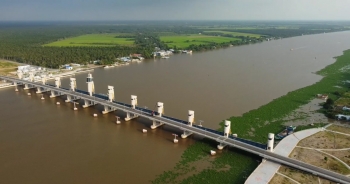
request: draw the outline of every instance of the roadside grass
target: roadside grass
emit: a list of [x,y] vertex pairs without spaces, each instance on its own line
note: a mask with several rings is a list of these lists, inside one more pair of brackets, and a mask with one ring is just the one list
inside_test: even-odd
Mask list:
[[319,152],[315,150],[300,148],[296,147],[292,152],[290,156],[289,157],[294,159],[299,160],[312,165],[339,173],[345,175],[346,175],[350,174],[350,170],[340,162],[334,158],[326,154]]
[[[278,172],[287,176],[299,182],[300,183],[319,183],[319,179],[322,183],[334,184],[328,180],[322,179],[324,178],[319,178],[315,175],[310,174],[296,169],[285,166],[282,165],[278,171]],[[276,173],[272,179],[271,179],[269,183],[272,184],[282,183],[285,184],[294,184],[296,183],[283,176],[277,174]],[[284,182],[276,182],[282,180]]]
[[161,41],[165,42],[169,47],[173,47],[175,46],[178,48],[183,48],[183,49],[193,44],[194,45],[206,44],[213,43],[224,43],[237,40],[241,40],[238,38],[234,38],[224,37],[214,36],[195,34],[188,34],[186,35],[174,35],[160,36]]
[[[283,124],[284,122],[283,118],[301,106],[306,104],[318,94],[329,94],[329,98],[336,99],[333,91],[345,92],[349,86],[346,83],[340,82],[350,78],[350,73],[340,69],[349,65],[350,57],[350,50],[346,50],[342,56],[337,57],[337,61],[316,73],[325,77],[313,85],[296,90],[276,99],[269,103],[257,109],[248,112],[239,117],[234,117],[228,118],[232,121],[231,128],[233,133],[237,133],[239,137],[244,138],[263,143],[266,143],[268,133],[278,133],[284,128]],[[193,144],[183,153],[181,161],[171,171],[166,171],[151,182],[154,183],[243,183],[250,174],[259,164],[256,160],[261,158],[233,148],[227,148],[222,152],[218,152],[216,158],[212,163],[211,167],[189,177],[184,179],[180,182],[170,182],[175,180],[181,176],[183,170],[190,169],[190,164],[196,161],[200,161],[206,157],[209,157],[209,152],[211,149],[216,150],[217,142],[204,139]],[[227,164],[231,168],[227,171],[217,170],[221,167]],[[256,130],[253,136],[248,133],[252,127]],[[305,126],[301,126],[296,129],[305,129],[310,127]],[[312,127],[324,125],[315,123]],[[220,130],[223,131],[223,123],[222,121]],[[340,89],[333,86],[342,86]]]
[[212,30],[208,31],[204,31],[204,33],[219,33],[228,34],[234,36],[242,36],[247,37],[260,38],[262,35],[257,34],[245,33],[227,31],[215,30]]
[[348,134],[350,135],[350,128],[340,126],[334,125],[330,125],[332,126],[327,127],[327,130],[330,130],[343,133]]
[[346,98],[342,97],[340,98],[337,100],[336,100],[334,104],[337,106],[350,106],[350,98],[348,97],[344,97]]
[[[65,39],[56,41],[48,44],[42,45],[44,46],[59,47],[73,47],[77,46],[82,47],[80,46],[87,47],[103,47],[121,45],[127,46],[131,46],[134,44],[134,40],[131,36],[131,34],[114,33],[112,34],[89,34]],[[116,38],[116,36],[120,36],[122,35],[126,36],[130,35],[130,38]]]
[[17,69],[18,64],[10,62],[4,60],[0,60],[0,75],[7,75],[8,73],[16,71]]
[[17,67],[18,65],[14,63],[8,62],[4,60],[0,60],[0,69],[11,68]]

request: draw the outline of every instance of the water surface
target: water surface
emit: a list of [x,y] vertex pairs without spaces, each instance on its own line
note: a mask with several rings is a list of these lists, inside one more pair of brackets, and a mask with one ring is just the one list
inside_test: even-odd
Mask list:
[[[149,127],[151,122],[142,118],[118,125],[114,123],[116,114],[123,117],[125,113],[119,112],[102,115],[100,106],[74,111],[72,104],[64,103],[62,98],[49,98],[45,94],[45,100],[40,99],[41,95],[37,95],[32,90],[32,96],[27,96],[27,92],[21,89],[17,94],[13,88],[0,89],[0,178],[3,183],[146,183],[165,170],[173,168],[188,145],[194,143],[192,139],[180,140],[179,144],[172,144],[172,131],[168,126],[143,134],[141,130]],[[107,93],[107,85],[113,85],[115,89],[115,96],[118,101],[130,103],[130,95],[137,95],[139,104],[153,110],[157,101],[164,102],[165,114],[186,120],[188,110],[195,110],[195,121],[204,120],[204,126],[217,129],[219,122],[233,115],[237,116],[267,103],[293,90],[310,85],[322,79],[313,73],[334,62],[334,56],[342,55],[342,51],[350,48],[350,32],[332,33],[297,37],[199,53],[174,55],[169,59],[152,59],[122,67],[105,69],[99,68],[92,72],[95,82],[96,93]],[[78,88],[86,90],[86,73],[76,75]],[[69,87],[68,77],[62,81],[63,86]],[[99,113],[99,118],[93,118],[92,113]],[[55,101],[60,101],[61,105],[57,106]]]

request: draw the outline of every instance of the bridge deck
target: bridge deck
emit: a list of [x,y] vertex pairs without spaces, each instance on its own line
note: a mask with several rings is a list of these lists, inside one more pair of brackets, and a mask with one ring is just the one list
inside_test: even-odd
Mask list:
[[[266,144],[263,144],[249,140],[241,138],[230,136],[229,137],[230,139],[234,139],[241,142],[255,146],[262,149],[266,149]],[[192,125],[195,127],[206,131],[211,132],[218,135],[219,136],[224,136],[223,132],[203,127],[196,125]],[[150,116],[152,115],[152,111],[155,115],[158,115],[158,113],[151,110],[140,107],[135,107],[135,109],[141,111],[145,114],[149,115]],[[168,116],[166,116],[162,115],[163,118],[171,120],[184,125],[186,125],[189,123],[186,121],[182,120]],[[108,96],[103,94],[93,94],[93,96],[104,100],[108,100]],[[123,106],[126,108],[131,108],[131,105],[129,104],[124,103],[116,101],[112,101],[115,103]],[[87,95],[88,93],[88,92],[81,90],[75,90],[79,93],[81,93]]]
[[6,80],[28,84],[38,87],[56,91],[62,94],[76,96],[82,99],[93,101],[94,103],[112,107],[130,113],[150,119],[156,121],[184,130],[215,140],[226,145],[234,147],[260,156],[266,159],[298,169],[314,174],[333,181],[339,183],[350,183],[350,178],[346,176],[336,173],[332,171],[317,167],[294,159],[279,155],[261,148],[264,147],[258,144],[260,143],[255,144],[253,141],[245,140],[240,138],[236,138],[231,136],[228,138],[222,136],[222,132],[202,127],[196,126],[188,126],[186,122],[178,119],[165,116],[163,117],[155,116],[151,116],[150,110],[139,107],[132,109],[130,105],[120,102],[109,102],[104,96],[100,94],[96,94],[92,96],[87,95],[85,91],[78,90],[75,92],[69,90],[65,88],[56,88],[49,85],[45,85],[38,83],[23,80],[4,76],[0,76],[2,78]]

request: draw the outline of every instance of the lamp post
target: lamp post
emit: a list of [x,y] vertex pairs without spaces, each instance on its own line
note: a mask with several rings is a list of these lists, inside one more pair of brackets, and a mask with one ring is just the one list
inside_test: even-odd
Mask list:
[[146,106],[144,106],[145,112],[146,115],[146,111],[148,107]]
[[199,120],[199,125],[198,126],[202,127],[202,123],[205,122],[203,120]]
[[120,117],[118,116],[116,116],[117,119],[116,124],[120,124],[121,122],[120,121]]

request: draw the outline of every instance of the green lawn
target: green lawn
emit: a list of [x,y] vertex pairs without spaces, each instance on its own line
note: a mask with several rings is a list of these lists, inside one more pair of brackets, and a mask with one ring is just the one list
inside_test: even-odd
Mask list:
[[3,60],[0,59],[0,69],[11,68],[17,67],[18,65],[14,63]]
[[190,34],[188,35],[178,35],[164,36],[160,36],[161,41],[163,41],[168,44],[167,45],[171,47],[175,46],[179,48],[185,48],[192,44],[196,45],[212,43],[221,43],[233,41],[237,40],[241,40],[237,38],[220,37],[216,36],[212,36],[196,34]]
[[260,38],[261,35],[257,34],[243,33],[237,32],[225,31],[215,30],[212,30],[208,31],[204,31],[206,34],[206,32],[209,33],[213,32],[218,33],[229,34],[233,36],[246,36],[244,37],[248,36],[251,37]]
[[134,44],[134,39],[132,38],[115,38],[115,36],[122,35],[124,34],[115,33],[117,34],[91,34],[83,35],[53,42],[48,44],[43,45],[46,46],[56,46],[54,47],[70,46],[74,47],[75,46],[110,46],[121,45],[125,45],[129,46]]

